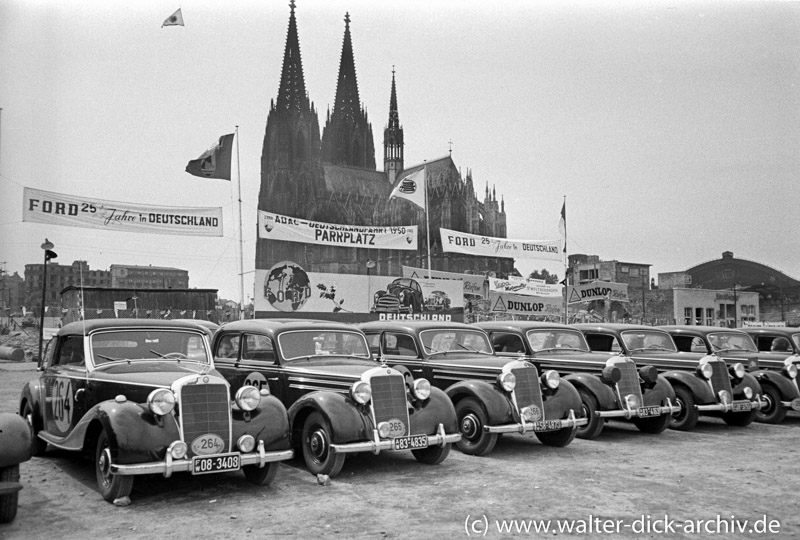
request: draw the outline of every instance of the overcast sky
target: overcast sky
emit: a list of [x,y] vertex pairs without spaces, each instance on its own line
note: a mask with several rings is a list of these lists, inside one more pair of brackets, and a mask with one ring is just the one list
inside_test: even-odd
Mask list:
[[[307,90],[322,123],[335,94],[345,15],[349,11],[360,97],[372,123],[378,164],[382,167],[382,131],[387,122],[392,69],[396,69],[399,116],[405,132],[405,166],[447,155],[452,140],[452,158],[464,175],[471,169],[480,200],[487,183],[505,200],[509,239],[557,239],[559,211],[566,195],[569,253],[597,254],[603,259],[652,264],[651,273],[679,271],[718,257],[726,250],[800,278],[800,190],[796,181],[800,167],[800,2],[538,2],[297,0],[296,14]],[[289,14],[288,0],[226,2],[209,0],[151,1],[2,0],[0,10],[0,258],[9,274],[41,261],[44,237],[53,242],[61,265],[85,259],[93,269],[108,269],[112,263],[187,268],[191,287],[219,289],[221,297],[239,300],[235,182],[196,178],[183,169],[222,135],[239,127],[244,229],[245,297],[252,296],[260,156],[269,104],[277,95]],[[225,238],[114,233],[22,222],[22,187],[132,203],[183,206],[223,206]],[[542,267],[563,276],[560,262],[517,261],[523,274]],[[186,27],[160,27],[163,21],[181,6]]]

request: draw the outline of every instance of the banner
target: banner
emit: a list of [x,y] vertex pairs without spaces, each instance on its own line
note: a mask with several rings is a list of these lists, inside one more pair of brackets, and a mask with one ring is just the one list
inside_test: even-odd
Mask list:
[[255,289],[254,307],[257,312],[346,313],[376,313],[378,318],[451,320],[450,315],[456,312],[463,313],[464,302],[461,282],[454,280],[416,279],[401,277],[306,272],[300,265],[290,261],[281,261],[268,270],[256,269],[255,274]]
[[197,208],[193,207],[173,207],[149,205],[141,205],[60,194],[25,187],[23,197],[23,221],[65,226],[82,227],[104,230],[143,233],[223,237],[222,214],[222,207]]
[[490,291],[514,293],[518,295],[531,296],[538,296],[557,297],[563,301],[563,289],[562,285],[531,282],[522,282],[508,279],[488,278]]
[[491,312],[501,312],[516,315],[529,315],[559,317],[563,316],[563,298],[559,297],[541,297],[527,296],[489,291],[489,303]]
[[463,294],[479,295],[483,296],[483,285],[486,278],[482,275],[466,274],[432,270],[430,272],[430,277],[427,269],[404,266],[402,266],[403,277],[407,277],[417,279],[422,278],[460,280],[463,282]]
[[621,302],[628,302],[628,285],[624,284],[608,282],[595,281],[590,283],[581,285],[568,286],[568,303],[571,304],[596,300],[603,300],[608,299]]
[[557,240],[551,241],[536,241],[514,240],[476,235],[440,228],[442,251],[447,252],[453,252],[479,256],[506,257],[518,259],[535,259],[562,260]]
[[345,225],[318,222],[259,211],[258,216],[259,237],[274,240],[280,240],[329,246],[352,247],[374,249],[417,250],[417,240],[418,226],[402,226],[392,227]]

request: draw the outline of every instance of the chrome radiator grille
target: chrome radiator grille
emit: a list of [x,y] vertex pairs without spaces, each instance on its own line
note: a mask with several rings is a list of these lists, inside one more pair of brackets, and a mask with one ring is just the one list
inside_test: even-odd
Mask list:
[[225,442],[225,451],[230,450],[230,404],[227,386],[220,384],[190,384],[182,387],[180,394],[179,413],[184,439],[188,446],[188,454],[192,455],[191,443],[199,436],[210,433],[217,435]]
[[727,367],[724,361],[716,360],[708,363],[713,367],[713,371],[711,379],[711,384],[715,394],[723,390],[727,391],[732,397],[732,387]]
[[642,397],[641,388],[639,382],[639,375],[636,365],[633,361],[625,360],[614,364],[620,371],[622,375],[617,384],[617,388],[621,397],[624,401],[626,395],[634,395],[638,399],[638,403],[642,404]]
[[405,380],[402,375],[382,375],[371,377],[370,382],[372,390],[372,406],[376,421],[376,425],[381,422],[397,419],[402,420],[407,427],[409,425],[408,406],[407,402]]
[[511,370],[512,374],[516,377],[516,386],[514,390],[514,394],[518,407],[521,409],[528,406],[535,405],[543,412],[544,411],[542,394],[539,381],[538,370],[532,367],[526,368],[516,368]]

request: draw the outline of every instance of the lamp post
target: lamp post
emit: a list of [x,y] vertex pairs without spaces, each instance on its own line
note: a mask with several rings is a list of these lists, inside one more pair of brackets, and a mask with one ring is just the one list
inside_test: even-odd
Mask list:
[[367,271],[367,275],[369,278],[371,269],[375,267],[377,265],[376,264],[373,260],[369,259],[365,264],[366,264]]
[[42,357],[43,329],[46,296],[47,290],[47,265],[48,261],[57,257],[57,254],[53,251],[54,245],[46,238],[44,243],[40,246],[44,251],[44,262],[42,288],[42,297],[39,330],[39,360],[41,363]]

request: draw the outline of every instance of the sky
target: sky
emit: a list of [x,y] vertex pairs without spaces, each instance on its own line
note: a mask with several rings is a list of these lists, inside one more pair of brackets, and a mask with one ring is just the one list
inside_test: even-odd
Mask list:
[[[509,239],[556,240],[561,207],[566,200],[568,253],[594,254],[605,260],[651,264],[651,274],[680,271],[719,257],[725,250],[800,278],[800,188],[800,3],[755,1],[539,2],[297,0],[296,13],[306,87],[323,123],[335,96],[345,13],[349,13],[359,92],[375,133],[376,161],[382,168],[382,134],[388,118],[392,71],[396,72],[399,117],[404,130],[406,167],[449,154],[464,176],[470,170],[481,201],[487,184],[505,203]],[[40,245],[48,237],[62,265],[85,259],[93,270],[121,264],[179,267],[189,271],[190,287],[219,289],[219,297],[239,300],[237,182],[193,177],[183,170],[222,135],[239,129],[245,302],[252,296],[261,149],[270,101],[277,97],[289,16],[288,0],[222,2],[213,0],[150,1],[4,0],[0,7],[0,261],[10,275],[44,259]],[[210,238],[113,232],[22,222],[23,187],[100,199],[149,205],[223,207],[224,238]],[[517,261],[522,274],[544,268],[563,277],[561,262]],[[186,26],[160,26],[180,6]]]

